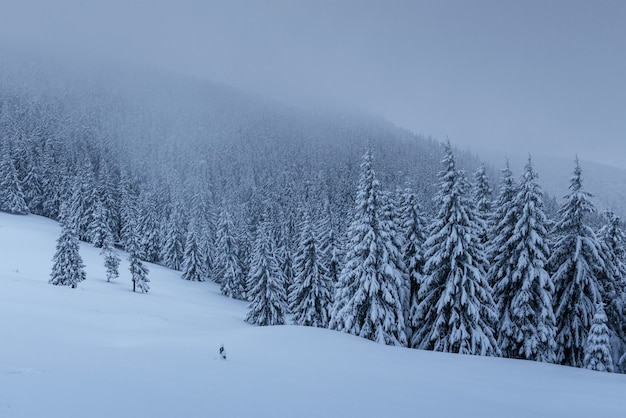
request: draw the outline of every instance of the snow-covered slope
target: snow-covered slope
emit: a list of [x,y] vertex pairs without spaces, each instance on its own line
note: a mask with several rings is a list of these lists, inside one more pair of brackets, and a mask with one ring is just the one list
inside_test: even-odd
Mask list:
[[[147,294],[132,294],[126,259],[117,282],[107,283],[98,250],[83,243],[80,251],[87,266],[87,279],[76,289],[47,285],[59,225],[37,216],[17,216],[0,213],[0,417],[308,417],[331,416],[420,417],[620,417],[626,412],[626,376],[520,361],[444,354],[384,346],[344,334],[325,330],[288,326],[259,328],[243,323],[247,304],[222,297],[216,284],[183,282],[176,272],[150,264],[151,291]],[[218,360],[218,347],[224,343],[229,358],[225,361]]]

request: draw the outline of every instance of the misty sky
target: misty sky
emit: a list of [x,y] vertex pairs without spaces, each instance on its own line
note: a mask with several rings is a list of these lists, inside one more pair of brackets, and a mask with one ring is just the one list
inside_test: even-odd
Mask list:
[[319,0],[301,1],[99,0],[0,0],[0,40],[5,43],[78,56],[152,65],[174,71],[225,82],[289,101],[303,99],[358,107],[383,116],[402,127],[441,139],[448,137],[458,146],[476,151],[489,150],[499,154],[528,153],[571,157],[577,152],[582,159],[626,162],[626,0],[525,0],[419,1]]

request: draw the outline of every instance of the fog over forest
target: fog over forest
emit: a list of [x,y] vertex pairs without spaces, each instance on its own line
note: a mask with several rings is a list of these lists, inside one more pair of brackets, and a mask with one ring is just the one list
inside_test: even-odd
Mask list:
[[67,57],[89,58],[151,66],[237,86],[290,102],[313,101],[358,108],[381,116],[416,133],[443,140],[448,136],[458,147],[476,152],[490,151],[503,155],[557,156],[571,160],[576,152],[581,159],[623,165],[625,128],[622,122],[626,109],[626,27],[626,5],[621,1],[528,1],[513,4],[490,0],[466,1],[282,1],[203,1],[191,0],[85,1],[5,0],[0,3],[0,38],[3,43]]

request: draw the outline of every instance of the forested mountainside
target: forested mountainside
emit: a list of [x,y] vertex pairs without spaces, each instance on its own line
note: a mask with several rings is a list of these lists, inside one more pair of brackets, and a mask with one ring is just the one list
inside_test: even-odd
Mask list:
[[[28,202],[32,212],[56,218],[62,196],[70,194],[72,180],[80,171],[82,180],[98,184],[106,181],[119,194],[119,184],[126,183],[141,200],[159,200],[159,218],[164,219],[169,211],[165,202],[176,201],[183,218],[188,218],[194,197],[215,210],[217,204],[229,206],[238,222],[255,222],[245,218],[259,213],[259,207],[274,206],[277,225],[291,225],[303,206],[320,212],[327,203],[338,221],[344,220],[353,205],[359,160],[369,141],[376,155],[378,174],[386,190],[394,190],[410,180],[428,207],[434,190],[441,152],[438,142],[418,137],[379,119],[353,112],[331,112],[318,109],[300,109],[256,97],[219,84],[156,73],[108,72],[90,67],[82,70],[27,64],[19,65],[5,61],[0,76],[2,144],[13,156],[18,174],[27,189],[42,190],[46,195],[37,202]],[[473,169],[479,162],[468,154],[463,156],[463,162]]]
[[0,75],[0,209],[14,213],[33,213],[60,220],[62,225],[50,283],[75,286],[85,278],[76,238],[102,248],[109,280],[116,279],[119,262],[113,244],[123,247],[130,255],[133,290],[147,292],[150,288],[144,261],[157,262],[181,272],[183,280],[216,280],[226,296],[251,301],[247,321],[259,325],[283,324],[289,312],[296,324],[332,328],[387,344],[458,353],[502,356],[622,372],[625,344],[624,298],[626,267],[625,238],[618,218],[610,215],[601,223],[583,186],[581,169],[577,161],[564,204],[545,198],[530,160],[518,181],[508,167],[501,173],[497,194],[493,186],[494,173],[470,155],[414,135],[377,118],[353,112],[291,107],[250,95],[222,85],[144,71],[124,72],[4,63]]

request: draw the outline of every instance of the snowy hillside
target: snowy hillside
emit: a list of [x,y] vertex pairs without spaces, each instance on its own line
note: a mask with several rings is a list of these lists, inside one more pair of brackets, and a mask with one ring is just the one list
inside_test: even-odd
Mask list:
[[[147,294],[132,294],[125,254],[119,280],[107,284],[98,250],[83,243],[81,249],[88,277],[77,289],[47,284],[59,226],[53,221],[32,215],[16,216],[0,212],[0,417],[229,417],[260,416],[274,417],[321,416],[526,417],[530,416],[619,417],[626,411],[626,376],[523,361],[455,355],[385,346],[339,332],[294,326],[256,327],[244,323],[247,304],[222,297],[216,284],[181,281],[177,272],[149,263],[151,291]],[[229,358],[225,361],[218,359],[218,347],[223,343]]]

